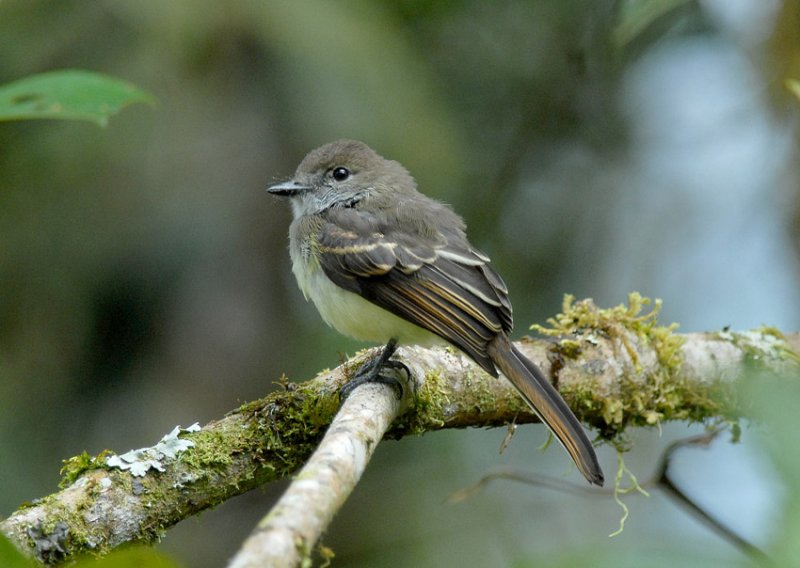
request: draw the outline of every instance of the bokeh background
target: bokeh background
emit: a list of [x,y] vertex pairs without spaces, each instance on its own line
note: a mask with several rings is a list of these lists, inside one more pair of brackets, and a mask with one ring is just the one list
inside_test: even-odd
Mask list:
[[[753,0],[423,2],[301,1],[161,2],[6,0],[0,3],[0,83],[52,69],[81,68],[124,78],[156,95],[158,105],[128,108],[102,129],[87,123],[44,121],[0,124],[0,515],[55,489],[63,457],[151,445],[177,424],[203,423],[271,390],[281,373],[300,381],[362,347],[325,328],[292,281],[287,250],[288,206],[264,192],[268,183],[288,177],[307,150],[343,136],[360,139],[411,169],[424,192],[452,204],[467,220],[471,241],[490,254],[510,286],[518,335],[558,311],[564,292],[608,306],[623,302],[631,289],[664,300],[662,322],[679,322],[682,331],[746,329],[769,323],[787,331],[800,328],[798,281],[798,102],[784,87],[785,78],[800,76],[800,9],[795,1]],[[360,486],[324,538],[342,566],[435,566],[620,565],[741,565],[742,554],[659,494],[627,499],[631,512],[624,534],[610,539],[622,513],[608,495],[586,498],[508,482],[497,482],[464,503],[446,504],[447,497],[500,466],[514,466],[579,480],[562,451],[535,451],[547,437],[542,426],[522,427],[508,450],[498,455],[504,430],[445,432],[381,445]],[[716,444],[712,451],[685,451],[676,462],[676,474],[689,492],[753,542],[766,546],[780,518],[782,491],[753,431],[745,429],[743,445]],[[243,496],[168,531],[160,547],[189,567],[221,566],[285,486],[277,484]],[[632,434],[633,448],[625,463],[645,480],[666,443],[701,429],[678,424]],[[609,478],[616,468],[615,454],[605,447],[600,455]]]

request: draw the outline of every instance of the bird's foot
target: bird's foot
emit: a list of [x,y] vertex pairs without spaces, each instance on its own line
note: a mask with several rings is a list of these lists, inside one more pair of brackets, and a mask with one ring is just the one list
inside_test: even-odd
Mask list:
[[390,359],[394,354],[397,348],[397,339],[390,339],[379,355],[367,361],[357,369],[350,380],[339,389],[339,398],[343,401],[359,386],[366,383],[377,383],[389,385],[395,390],[398,400],[403,397],[403,387],[399,379],[381,373],[383,369],[404,370],[408,379],[412,378],[410,370],[404,363]]

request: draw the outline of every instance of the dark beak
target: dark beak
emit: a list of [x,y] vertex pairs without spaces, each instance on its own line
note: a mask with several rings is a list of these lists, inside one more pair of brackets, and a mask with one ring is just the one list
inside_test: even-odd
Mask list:
[[302,184],[293,180],[290,180],[267,187],[267,191],[272,194],[279,196],[286,196],[290,197],[311,189],[310,187]]

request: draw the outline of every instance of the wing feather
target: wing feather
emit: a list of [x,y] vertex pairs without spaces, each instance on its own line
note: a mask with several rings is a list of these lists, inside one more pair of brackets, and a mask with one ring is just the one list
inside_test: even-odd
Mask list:
[[433,234],[416,232],[407,226],[394,227],[390,230],[381,225],[377,217],[347,209],[328,210],[328,221],[322,223],[315,240],[321,268],[334,283],[361,296],[377,305],[438,335],[466,352],[487,371],[496,376],[497,371],[487,352],[487,346],[498,333],[510,331],[512,323],[511,309],[504,282],[489,265],[487,256],[471,247],[461,231]]

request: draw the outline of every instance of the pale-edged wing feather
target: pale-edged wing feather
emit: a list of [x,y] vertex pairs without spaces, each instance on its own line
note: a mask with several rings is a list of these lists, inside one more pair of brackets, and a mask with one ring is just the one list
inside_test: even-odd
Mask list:
[[471,247],[462,233],[415,234],[403,231],[402,227],[388,230],[368,214],[345,209],[332,211],[330,221],[322,223],[315,240],[321,268],[334,283],[442,337],[467,353],[486,371],[497,377],[497,370],[487,352],[488,343],[499,333],[510,331],[512,324],[511,308],[503,281],[487,263],[489,258]]

